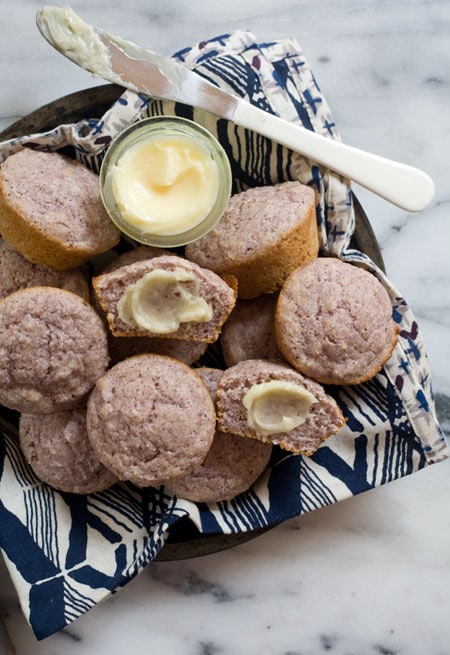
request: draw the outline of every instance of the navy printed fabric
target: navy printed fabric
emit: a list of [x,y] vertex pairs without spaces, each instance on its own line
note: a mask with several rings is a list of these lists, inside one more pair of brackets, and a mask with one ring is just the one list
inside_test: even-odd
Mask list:
[[[306,458],[275,449],[267,471],[250,491],[228,502],[207,505],[188,502],[167,495],[163,487],[142,489],[121,483],[106,491],[82,497],[61,493],[38,481],[21,455],[16,435],[8,420],[8,414],[0,411],[0,545],[25,614],[38,640],[58,631],[132,579],[163,549],[169,527],[186,516],[204,533],[233,533],[265,527],[376,487],[448,457],[449,452],[435,415],[428,363],[419,328],[408,305],[381,270],[365,254],[352,249],[350,243],[354,228],[354,213],[349,182],[253,132],[188,106],[164,101],[126,91],[102,118],[59,127],[46,133],[30,135],[0,144],[0,161],[24,146],[52,150],[70,147],[78,159],[97,172],[109,141],[128,124],[147,115],[178,114],[194,119],[216,134],[226,149],[231,162],[234,179],[234,191],[295,178],[315,189],[322,255],[332,255],[372,271],[386,287],[392,301],[393,315],[400,328],[399,342],[389,362],[375,378],[363,385],[329,389],[342,408],[348,422],[341,432],[327,440],[312,457]],[[330,111],[299,45],[291,40],[260,43],[249,32],[238,32],[209,40],[173,55],[200,75],[257,106],[336,140],[339,136]]]

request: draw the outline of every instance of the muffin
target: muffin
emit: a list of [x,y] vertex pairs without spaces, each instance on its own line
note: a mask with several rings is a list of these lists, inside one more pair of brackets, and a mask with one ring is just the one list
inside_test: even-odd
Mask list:
[[208,452],[214,437],[216,420],[214,404],[204,383],[194,370],[183,363],[169,357],[149,354],[132,357],[117,364],[96,382],[88,400],[87,427],[89,439],[100,461],[120,479],[130,481],[140,487],[160,485],[173,478],[187,474],[201,464]]
[[[248,439],[235,435],[216,430],[212,445],[203,463],[192,472],[168,483],[168,490],[179,497],[196,502],[218,502],[231,499],[237,495],[248,490],[260,476],[268,465],[271,456],[272,448],[270,444]],[[217,384],[222,375],[222,370],[206,367],[195,369],[205,382],[214,400]]]
[[342,412],[333,397],[325,392],[324,388],[316,382],[305,377],[287,364],[270,360],[245,360],[227,369],[220,378],[217,389],[218,426],[222,431],[255,439],[278,446],[291,452],[309,456],[313,454],[324,440],[341,429],[345,422]]
[[[165,355],[173,357],[189,365],[196,363],[206,351],[207,343],[188,340],[141,336],[119,337],[113,335],[108,328],[109,349],[112,365],[134,355],[150,353]],[[156,257],[169,254],[165,249],[149,246],[141,245],[129,251],[122,253],[102,270],[102,275],[113,272],[124,266]],[[93,302],[94,306],[101,316],[105,315],[94,294]]]
[[124,266],[110,273],[93,278],[93,287],[99,304],[105,313],[112,334],[116,336],[146,336],[207,342],[213,342],[218,338],[221,328],[234,306],[236,299],[236,292],[229,284],[216,274],[180,257],[167,255]]
[[0,232],[7,243],[29,260],[59,270],[65,270],[77,267],[95,255],[102,253],[116,245],[120,238],[120,233],[109,218],[101,201],[98,176],[80,163],[56,152],[46,152],[25,148],[9,156],[0,167]]
[[89,392],[98,377],[104,373],[109,363],[106,331],[102,322],[91,306],[78,296],[68,291],[50,287],[33,287],[14,292],[0,301],[0,403],[11,409],[26,413],[50,413],[72,408]]
[[387,292],[379,280],[366,270],[333,258],[319,258],[292,273],[281,290],[276,308],[275,331],[276,339],[281,352],[288,362],[303,374],[325,384],[357,384],[372,378],[390,357],[397,341],[398,329],[392,317],[392,306]]
[[67,493],[84,494],[99,492],[113,485],[117,480],[116,476],[101,464],[90,444],[86,428],[86,407],[84,402],[73,409],[51,414],[21,414],[19,422],[19,433],[20,445],[26,460],[38,478],[56,489]]
[[253,299],[238,300],[235,307],[223,327],[220,338],[220,342],[224,359],[227,366],[231,366],[245,359],[283,359],[274,336],[274,322],[277,294],[268,295],[266,294]]
[[315,194],[311,188],[295,181],[289,181],[270,186],[252,188],[232,196],[220,222],[206,235],[185,247],[186,257],[200,265],[221,274],[226,273],[234,275],[238,281],[239,298],[252,298],[263,294],[276,292],[293,269],[317,257],[319,245],[315,206]]
[[208,390],[215,405],[216,402],[216,391],[218,383],[222,374],[223,374],[223,370],[212,366],[200,366],[195,369],[197,374],[200,375]]
[[73,292],[89,302],[90,298],[90,292],[88,282],[79,268],[66,271],[58,271],[39,264],[34,264],[26,259],[12,248],[0,237],[0,299],[18,290],[35,286],[50,286],[64,289]]
[[123,252],[105,266],[101,272],[104,274],[112,272],[124,266],[141,261],[143,261],[164,255],[173,254],[165,249],[151,246],[140,245],[132,249],[124,252]]
[[191,340],[174,339],[154,337],[141,337],[137,336],[127,337],[117,337],[108,332],[109,351],[112,365],[132,356],[142,354],[156,354],[169,356],[179,360],[189,365],[195,364],[204,354],[208,346],[207,342],[199,342]]

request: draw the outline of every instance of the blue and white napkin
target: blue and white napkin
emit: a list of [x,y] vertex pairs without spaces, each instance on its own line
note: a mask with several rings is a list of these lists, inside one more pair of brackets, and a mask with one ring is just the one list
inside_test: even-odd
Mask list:
[[[385,368],[371,381],[361,385],[331,389],[348,420],[341,432],[327,440],[309,459],[276,449],[267,472],[251,490],[229,502],[206,505],[182,501],[167,494],[163,487],[141,489],[122,483],[104,492],[83,497],[55,491],[37,479],[24,460],[13,432],[6,425],[8,415],[0,410],[0,545],[24,612],[37,638],[41,640],[64,627],[135,577],[163,549],[169,527],[183,517],[189,517],[203,534],[234,533],[262,528],[352,496],[414,472],[450,455],[436,418],[427,358],[418,326],[406,302],[369,257],[350,246],[355,221],[349,182],[255,133],[188,106],[154,99],[126,91],[102,118],[59,127],[47,133],[31,135],[0,144],[0,161],[24,145],[44,149],[72,148],[75,156],[96,171],[110,139],[129,123],[147,115],[178,114],[195,119],[217,135],[230,157],[236,190],[296,178],[316,189],[322,254],[334,255],[372,271],[384,284],[392,300],[393,315],[400,328],[399,343]],[[299,45],[291,40],[259,43],[250,32],[238,32],[211,39],[177,53],[175,57],[204,77],[261,108],[334,139],[339,138],[330,110]]]

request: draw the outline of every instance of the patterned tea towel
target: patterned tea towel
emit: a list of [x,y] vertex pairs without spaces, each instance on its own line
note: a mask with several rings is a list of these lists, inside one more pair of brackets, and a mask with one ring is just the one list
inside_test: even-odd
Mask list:
[[[350,245],[355,223],[349,182],[257,134],[185,105],[169,103],[126,91],[101,119],[89,120],[0,144],[2,159],[25,145],[45,149],[72,149],[75,156],[96,171],[110,139],[131,122],[148,115],[179,113],[203,124],[217,136],[229,154],[234,178],[234,190],[296,178],[316,190],[322,254],[332,255],[372,271],[386,287],[392,301],[393,315],[400,329],[399,342],[389,362],[375,378],[363,385],[331,389],[348,420],[342,431],[326,441],[309,459],[275,449],[267,472],[252,489],[229,502],[208,505],[191,503],[169,496],[162,487],[141,489],[121,483],[102,493],[82,496],[60,493],[38,481],[22,457],[15,435],[7,426],[8,414],[0,411],[4,431],[0,439],[0,545],[25,614],[38,640],[59,630],[119,589],[143,569],[163,548],[169,527],[187,515],[203,534],[243,532],[275,524],[405,476],[450,455],[435,414],[428,363],[419,329],[409,306],[374,262]],[[259,43],[250,32],[238,32],[215,38],[177,53],[175,57],[214,83],[242,97],[262,109],[334,139],[340,138],[329,109],[298,43],[288,40]]]

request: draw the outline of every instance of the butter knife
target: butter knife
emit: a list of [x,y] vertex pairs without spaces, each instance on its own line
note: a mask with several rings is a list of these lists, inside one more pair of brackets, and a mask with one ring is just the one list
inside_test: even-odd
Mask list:
[[422,170],[345,144],[289,122],[254,106],[248,102],[219,88],[174,59],[162,56],[84,22],[72,9],[48,5],[38,11],[36,17],[37,26],[44,38],[56,49],[75,63],[96,76],[127,88],[153,96],[179,102],[203,109],[258,133],[278,143],[351,180],[381,197],[407,211],[421,211],[427,207],[434,195],[434,184],[431,178]]

